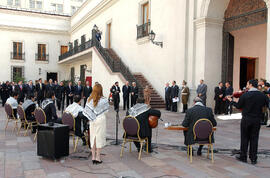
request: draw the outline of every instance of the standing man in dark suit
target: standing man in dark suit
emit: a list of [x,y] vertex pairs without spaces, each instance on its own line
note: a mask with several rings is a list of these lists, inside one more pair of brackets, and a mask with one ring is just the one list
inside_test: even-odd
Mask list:
[[137,87],[135,82],[132,82],[131,93],[131,107],[135,105],[137,102],[139,90],[138,87]]
[[23,85],[22,81],[19,81],[17,86],[16,87],[15,91],[16,91],[17,94],[18,92],[18,99],[17,97],[18,103],[18,104],[22,103],[21,104],[24,102],[25,94],[25,89]]
[[42,82],[42,81],[41,77],[36,85],[37,99],[37,100],[39,107],[40,105],[44,99],[45,91],[45,86]]
[[55,92],[55,86],[54,88],[55,84],[54,86],[53,81],[52,79],[49,79],[49,83],[46,85],[45,92],[45,96],[47,92],[51,91]]
[[121,95],[119,95],[121,91],[120,90],[119,84],[120,83],[116,82],[115,83],[112,87],[110,91],[112,94],[113,99],[114,103],[114,109],[115,111],[119,111],[120,96]]
[[263,107],[268,106],[269,102],[269,98],[263,93],[261,92],[257,89],[258,85],[258,81],[256,80],[251,80],[247,82],[247,84],[248,92],[244,93],[239,99],[238,103],[234,102],[233,102],[231,97],[228,97],[228,100],[231,101],[234,106],[239,109],[242,109],[241,132],[241,139],[240,156],[237,156],[236,159],[243,162],[247,162],[247,155],[248,145],[249,147],[249,157],[251,161],[252,164],[257,164],[257,153],[258,147],[259,135],[261,124],[261,120],[264,116],[263,111]]
[[223,100],[225,92],[224,90],[223,83],[221,82],[218,83],[220,84],[216,87],[215,88],[214,93],[215,91],[214,101],[215,99],[215,107],[214,112],[215,114],[219,114],[223,113]]
[[176,84],[176,81],[174,81],[172,82],[171,93],[172,107],[172,111],[175,112],[177,112],[177,103],[179,100],[179,88]]
[[35,86],[33,84],[32,80],[29,80],[28,84],[27,84],[25,89],[26,93],[27,96],[34,95],[35,91]]
[[83,87],[81,84],[81,81],[78,81],[77,85],[74,87],[74,95],[79,95],[82,99]]
[[202,79],[201,78],[200,83],[197,88],[197,93],[198,97],[200,97],[201,98],[204,105],[206,106],[207,92],[207,86],[208,85],[204,84],[204,80]]
[[68,86],[66,88],[66,100],[67,98],[66,102],[66,106],[68,106],[68,105],[73,103],[74,89],[73,85],[72,87],[72,82],[69,82]]
[[57,107],[59,111],[62,109],[64,109],[63,102],[65,98],[65,89],[64,84],[61,80],[60,85],[57,84],[55,87],[55,94]]
[[6,101],[10,96],[8,84],[9,86],[9,84],[8,80],[5,84],[5,82],[3,82],[1,90],[2,105],[3,107],[6,102]]
[[233,89],[228,81],[227,83],[226,81],[225,87],[226,85],[225,94],[225,99],[226,97],[225,103],[225,107],[224,109],[225,115],[232,114],[232,107],[229,100],[227,100],[227,97],[229,97],[233,95]]
[[130,88],[129,83],[127,80],[126,83],[122,88],[123,96],[123,103],[124,101],[123,106],[123,110],[127,109],[126,108],[126,106],[128,110],[129,108],[129,101],[131,86]]
[[86,85],[83,89],[83,93],[84,103],[84,107],[85,107],[87,100],[87,98],[91,95],[92,91],[92,87],[90,86],[89,81],[86,81]]
[[[212,124],[214,128],[217,124],[216,120],[215,119],[211,108],[206,107],[202,102],[203,102],[199,97],[195,97],[194,102],[194,106],[186,111],[186,114],[182,124],[183,127],[187,127],[189,128],[188,131],[184,131],[184,133],[185,139],[184,144],[188,146],[193,144],[196,143],[196,140],[194,140],[193,128],[195,124],[198,120],[203,118],[208,119]],[[200,145],[198,150],[197,153],[198,156],[201,156],[202,153],[201,153],[203,146],[204,145]],[[214,134],[212,134],[212,138],[211,139],[213,144],[214,142]]]
[[169,83],[166,83],[165,92],[165,96],[166,106],[166,110],[170,111],[171,109],[172,100],[171,97],[171,86],[170,88]]

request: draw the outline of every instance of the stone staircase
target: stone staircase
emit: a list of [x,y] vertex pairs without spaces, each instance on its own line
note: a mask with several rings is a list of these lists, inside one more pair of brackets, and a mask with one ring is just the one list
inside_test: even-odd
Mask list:
[[163,99],[152,86],[150,82],[148,82],[146,78],[141,74],[132,74],[132,76],[124,74],[126,73],[121,71],[124,71],[125,66],[122,62],[120,58],[113,49],[106,49],[108,48],[104,49],[106,51],[107,55],[109,55],[112,60],[113,67],[113,71],[116,72],[121,72],[121,74],[125,77],[125,79],[131,82],[135,81],[136,82],[139,89],[139,97],[143,97],[143,89],[148,85],[149,87],[152,91],[151,96],[151,100],[150,104],[152,108],[165,108],[165,103]]

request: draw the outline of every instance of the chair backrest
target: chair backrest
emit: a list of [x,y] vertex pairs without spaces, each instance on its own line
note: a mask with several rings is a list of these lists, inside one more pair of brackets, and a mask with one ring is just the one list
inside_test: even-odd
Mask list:
[[34,112],[34,115],[36,120],[38,124],[42,124],[46,123],[46,116],[44,111],[40,108],[36,108]]
[[75,132],[75,121],[74,116],[70,113],[66,111],[65,111],[62,116],[62,123],[65,125],[69,126],[70,131],[71,130],[74,130]]
[[138,120],[134,117],[130,116],[126,116],[124,120],[123,121],[123,127],[126,134],[126,135],[130,136],[134,136],[139,138],[139,134],[140,126]]
[[195,140],[199,142],[201,141],[205,141],[209,140],[209,143],[211,143],[211,136],[213,132],[213,126],[210,120],[208,119],[202,118],[204,119],[200,119],[197,121],[196,122],[193,127],[194,139]]
[[21,105],[18,105],[17,109],[17,113],[21,121],[26,121],[27,123],[27,121],[24,109],[23,108]]
[[11,105],[7,103],[6,102],[4,108],[5,106],[5,111],[7,115],[8,118],[14,118],[14,113]]

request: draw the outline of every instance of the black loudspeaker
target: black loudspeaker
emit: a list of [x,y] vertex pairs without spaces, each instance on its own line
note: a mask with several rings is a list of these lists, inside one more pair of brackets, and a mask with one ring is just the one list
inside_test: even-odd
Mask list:
[[55,124],[51,126],[47,124],[42,124],[38,126],[37,145],[37,155],[40,156],[53,159],[58,159],[62,157],[70,155],[69,154],[69,127],[65,125],[59,124]]

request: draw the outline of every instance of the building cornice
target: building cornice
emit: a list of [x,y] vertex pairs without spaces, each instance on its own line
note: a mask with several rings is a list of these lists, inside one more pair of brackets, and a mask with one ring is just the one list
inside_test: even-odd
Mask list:
[[216,27],[218,28],[223,27],[224,19],[207,18],[198,18],[200,19],[195,19],[194,22],[196,29],[202,28],[205,27]]
[[[71,26],[71,30],[70,33],[74,33],[75,32],[82,26],[86,24],[93,19],[106,10],[112,6],[117,2],[120,0],[104,0],[101,2],[94,8],[90,11],[82,18],[76,23],[75,24]],[[72,16],[71,20],[72,22],[72,19],[76,16]],[[85,7],[87,5],[86,3]]]
[[17,31],[25,32],[42,33],[52,34],[57,35],[70,35],[68,31],[58,30],[52,30],[44,29],[34,28],[24,27],[12,26],[4,25],[0,25],[0,30],[13,31],[19,32]]
[[29,11],[24,11],[12,9],[2,8],[0,8],[0,13],[10,14],[14,15],[27,16],[39,17],[53,19],[58,19],[70,21],[71,16],[63,16],[55,14],[42,13]]

